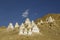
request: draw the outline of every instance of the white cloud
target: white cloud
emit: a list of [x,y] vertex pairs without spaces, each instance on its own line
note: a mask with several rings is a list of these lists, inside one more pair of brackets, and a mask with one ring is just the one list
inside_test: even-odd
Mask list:
[[30,10],[26,9],[28,10],[24,10],[26,11],[22,13],[23,18],[24,17],[28,17],[29,13],[27,12]]

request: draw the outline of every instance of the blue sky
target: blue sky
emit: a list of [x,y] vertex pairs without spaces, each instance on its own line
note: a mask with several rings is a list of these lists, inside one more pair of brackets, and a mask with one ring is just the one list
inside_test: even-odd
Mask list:
[[34,20],[43,16],[49,13],[60,13],[60,1],[58,0],[0,0],[0,26],[7,26],[11,21],[14,25],[17,21],[20,25],[27,17],[30,18],[32,20]]

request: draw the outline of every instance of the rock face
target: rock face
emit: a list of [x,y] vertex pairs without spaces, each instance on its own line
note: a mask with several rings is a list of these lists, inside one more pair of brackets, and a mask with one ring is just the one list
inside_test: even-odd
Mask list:
[[8,31],[13,30],[14,30],[13,24],[11,23],[10,22],[7,28]]
[[34,22],[34,21],[31,22],[28,17],[25,21],[25,23],[22,23],[20,27],[19,34],[20,35],[32,35],[34,33],[39,33],[39,29],[35,23]]
[[15,28],[18,28],[19,26],[19,25],[16,21]]

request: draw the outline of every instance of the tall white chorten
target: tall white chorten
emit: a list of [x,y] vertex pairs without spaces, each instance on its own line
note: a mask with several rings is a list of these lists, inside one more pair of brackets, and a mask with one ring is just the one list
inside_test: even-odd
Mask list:
[[12,23],[9,23],[8,28],[7,26],[7,30],[13,30],[14,28]]
[[15,28],[18,28],[19,26],[19,25],[16,21]]
[[47,20],[47,22],[54,22],[55,21],[51,16],[45,20]]
[[35,23],[34,22],[33,20],[32,22],[32,32],[37,33],[39,33],[39,29]]

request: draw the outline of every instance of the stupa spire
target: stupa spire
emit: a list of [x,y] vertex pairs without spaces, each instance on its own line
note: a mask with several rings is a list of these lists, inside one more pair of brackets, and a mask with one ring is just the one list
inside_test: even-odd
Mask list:
[[16,28],[20,27],[19,26],[18,22],[16,22],[15,27]]

